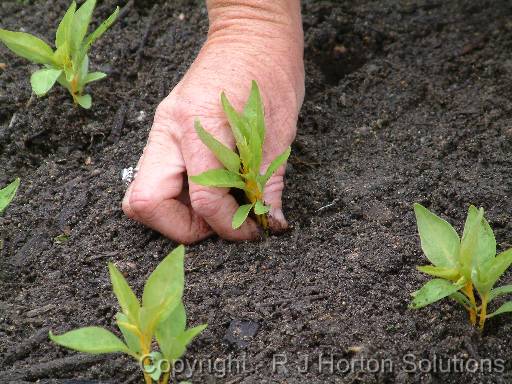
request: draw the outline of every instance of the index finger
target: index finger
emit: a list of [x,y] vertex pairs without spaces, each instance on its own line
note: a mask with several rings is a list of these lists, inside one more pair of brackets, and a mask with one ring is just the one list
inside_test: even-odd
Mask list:
[[188,206],[179,200],[183,187],[184,164],[180,149],[167,127],[155,123],[150,133],[148,141],[139,165],[139,170],[137,176],[128,189],[123,200],[123,210],[130,217],[157,231],[163,235],[180,243],[189,244],[205,238],[212,234],[212,230],[204,220]]

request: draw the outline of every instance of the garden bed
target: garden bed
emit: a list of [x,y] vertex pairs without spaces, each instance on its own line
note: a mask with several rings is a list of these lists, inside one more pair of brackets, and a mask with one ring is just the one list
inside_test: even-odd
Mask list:
[[[484,207],[501,250],[512,246],[512,190],[512,7],[509,1],[465,1],[305,1],[303,10],[306,47],[306,96],[287,173],[284,207],[292,227],[288,233],[257,243],[228,243],[216,237],[187,248],[185,303],[191,325],[207,322],[209,327],[188,349],[186,360],[204,362],[191,379],[195,383],[512,383],[512,320],[510,314],[490,320],[483,336],[468,324],[465,312],[448,300],[417,312],[407,309],[411,293],[427,280],[414,266],[427,263],[420,248],[411,204],[418,201],[451,221],[460,232],[469,203]],[[108,80],[92,84],[93,107],[89,112],[73,107],[69,95],[58,87],[45,99],[32,99],[28,74],[35,68],[0,46],[0,61],[7,65],[0,73],[0,186],[19,176],[23,180],[17,196],[0,221],[0,238],[5,239],[0,259],[0,382],[110,383],[141,382],[137,366],[126,356],[83,357],[50,343],[45,336],[49,328],[59,332],[86,325],[102,325],[114,330],[113,319],[117,309],[105,264],[113,260],[139,294],[147,275],[176,244],[124,217],[120,204],[126,186],[120,180],[121,169],[135,164],[143,148],[156,105],[181,78],[203,42],[207,28],[205,2],[181,1],[137,2],[91,51],[91,66],[109,74]],[[0,2],[0,27],[15,30],[22,28],[50,41],[68,0],[13,2]],[[99,3],[94,20],[103,20],[120,1],[109,0]],[[233,364],[222,378],[222,367],[230,357],[246,364]],[[207,362],[219,361],[214,369],[206,369]],[[272,359],[287,363],[273,369]],[[331,353],[334,359],[334,373],[329,368]],[[473,360],[484,363],[474,371]],[[311,364],[303,373],[306,356]],[[319,373],[318,358],[324,362]],[[354,360],[354,369],[345,369]]]

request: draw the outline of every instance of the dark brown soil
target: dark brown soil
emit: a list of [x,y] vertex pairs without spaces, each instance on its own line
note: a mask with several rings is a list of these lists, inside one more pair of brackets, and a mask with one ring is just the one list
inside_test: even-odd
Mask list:
[[[427,280],[414,267],[423,263],[411,203],[420,201],[461,228],[469,203],[484,206],[501,249],[512,246],[511,201],[512,135],[512,3],[506,0],[400,1],[304,1],[306,47],[307,93],[288,170],[285,210],[294,228],[287,234],[251,244],[233,244],[214,238],[188,248],[186,303],[190,324],[209,323],[207,331],[188,349],[187,360],[218,361],[217,370],[195,370],[193,383],[435,383],[496,384],[512,382],[512,321],[508,315],[490,320],[483,336],[469,326],[464,312],[448,300],[416,312],[407,308],[411,293]],[[0,61],[8,65],[0,74],[0,186],[19,175],[23,183],[13,204],[0,220],[0,237],[5,240],[0,259],[0,383],[43,382],[48,383],[141,382],[137,365],[123,356],[83,357],[49,343],[45,336],[48,328],[59,332],[86,325],[112,326],[117,307],[110,287],[106,262],[116,262],[139,293],[148,274],[175,244],[124,217],[119,205],[125,188],[120,179],[120,169],[134,164],[142,150],[155,107],[179,80],[202,43],[208,25],[203,1],[160,1],[153,13],[151,1],[137,3],[93,49],[92,65],[110,74],[108,80],[93,85],[94,108],[89,112],[73,108],[66,92],[56,88],[48,98],[32,99],[28,78],[34,67],[0,47]],[[0,27],[10,29],[24,29],[50,41],[69,1],[30,1],[28,6],[11,0],[0,2]],[[245,359],[245,367],[222,376],[222,362],[229,357]],[[105,0],[97,7],[96,21],[104,17],[121,1]],[[273,354],[286,354],[288,365],[272,369]],[[294,363],[308,356],[312,365],[305,374]],[[67,232],[70,239],[61,245],[53,238]],[[341,369],[329,372],[330,353]],[[388,361],[380,373],[371,359]],[[139,47],[149,24],[149,35],[142,51]],[[479,367],[471,360],[491,359]],[[239,330],[253,335],[240,339]],[[325,362],[319,374],[318,356]],[[345,369],[351,358],[355,369]]]

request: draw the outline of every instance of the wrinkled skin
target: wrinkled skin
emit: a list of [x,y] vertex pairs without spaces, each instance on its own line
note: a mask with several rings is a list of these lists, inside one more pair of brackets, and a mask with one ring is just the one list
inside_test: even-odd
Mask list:
[[[302,57],[303,39],[300,23],[268,21],[253,17],[245,22],[230,22],[238,17],[235,10],[227,17],[216,12],[209,3],[210,28],[207,40],[194,62],[180,82],[157,108],[147,144],[138,164],[138,174],[129,187],[123,201],[123,210],[130,217],[154,229],[170,239],[187,244],[201,240],[215,233],[228,240],[253,240],[261,237],[261,230],[253,220],[249,219],[237,230],[231,229],[231,220],[238,206],[228,189],[207,187],[187,182],[186,176],[199,174],[209,169],[223,167],[199,139],[194,128],[194,118],[199,118],[204,128],[225,144],[234,148],[234,140],[220,104],[220,94],[223,89],[237,110],[241,110],[248,97],[252,79],[258,82],[265,105],[266,133],[262,171],[266,169],[272,160],[289,146],[295,137],[297,120],[304,94],[304,74]],[[283,179],[286,166],[282,166],[265,186],[264,201],[272,206],[269,216],[269,227],[275,231],[284,230],[288,225],[282,211],[281,198],[284,186]]]

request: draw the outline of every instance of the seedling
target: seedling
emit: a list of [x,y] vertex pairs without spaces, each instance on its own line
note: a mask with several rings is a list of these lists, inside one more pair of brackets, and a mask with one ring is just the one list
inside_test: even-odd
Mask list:
[[[116,323],[124,338],[124,342],[108,330],[98,327],[88,327],[76,329],[60,335],[55,335],[50,331],[50,339],[60,345],[78,351],[93,354],[98,354],[122,352],[128,354],[138,361],[142,368],[146,384],[156,383],[161,384],[168,384],[174,363],[185,353],[187,345],[206,328],[206,324],[186,329],[186,313],[182,301],[184,286],[184,246],[179,246],[166,257],[150,275],[145,285],[142,297],[142,306],[123,276],[113,264],[109,264],[110,277],[114,291],[122,311],[116,314]],[[152,344],[155,337],[161,351],[152,350]]]
[[[11,202],[15,196],[17,190],[20,184],[20,180],[21,179],[17,178],[7,186],[2,189],[0,189],[0,216],[3,212]],[[0,239],[0,251],[3,247],[3,239]]]
[[[488,313],[488,306],[491,301],[500,296],[512,292],[512,285],[493,288],[496,282],[512,263],[512,247],[496,256],[496,242],[492,229],[484,217],[484,209],[470,206],[464,228],[462,240],[450,224],[429,211],[420,204],[415,204],[414,208],[423,252],[433,265],[421,266],[417,269],[436,278],[428,282],[419,290],[413,293],[411,308],[422,308],[446,297],[450,297],[460,304],[468,311],[471,324],[476,326],[478,317],[479,328],[483,330],[486,320],[495,316],[512,311],[512,301],[507,302],[492,313]],[[478,294],[479,305],[476,300],[475,289]]]
[[87,84],[105,78],[107,74],[100,72],[89,72],[89,63],[88,52],[93,43],[104,34],[107,29],[115,22],[119,13],[119,7],[95,30],[86,36],[96,2],[96,0],[87,0],[78,10],[74,0],[66,12],[57,29],[55,43],[56,48],[54,52],[51,47],[42,40],[30,34],[22,32],[12,32],[0,28],[0,40],[14,53],[35,63],[44,65],[44,68],[38,70],[31,75],[31,85],[34,92],[37,96],[42,96],[48,93],[53,86],[57,82],[67,89],[73,98],[74,103],[79,105],[86,109],[91,108],[92,100],[90,95],[84,93],[84,89]]
[[250,95],[242,113],[236,112],[223,91],[221,95],[221,104],[229,122],[235,140],[238,153],[236,153],[215,138],[203,128],[199,120],[195,120],[195,129],[200,139],[215,155],[226,169],[213,169],[197,175],[189,177],[192,182],[206,186],[233,188],[242,189],[249,203],[240,206],[232,218],[232,225],[233,229],[239,228],[247,218],[252,208],[258,222],[266,230],[268,226],[267,214],[271,207],[265,204],[263,199],[265,186],[270,178],[289,157],[291,150],[290,146],[281,154],[274,159],[263,175],[260,171],[263,153],[263,145],[265,138],[265,128],[263,104],[257,83],[253,80]]
[[17,178],[15,180],[8,185],[2,189],[0,189],[0,214],[4,213],[3,212],[11,202],[15,196],[15,195],[20,184],[20,180],[21,179]]

